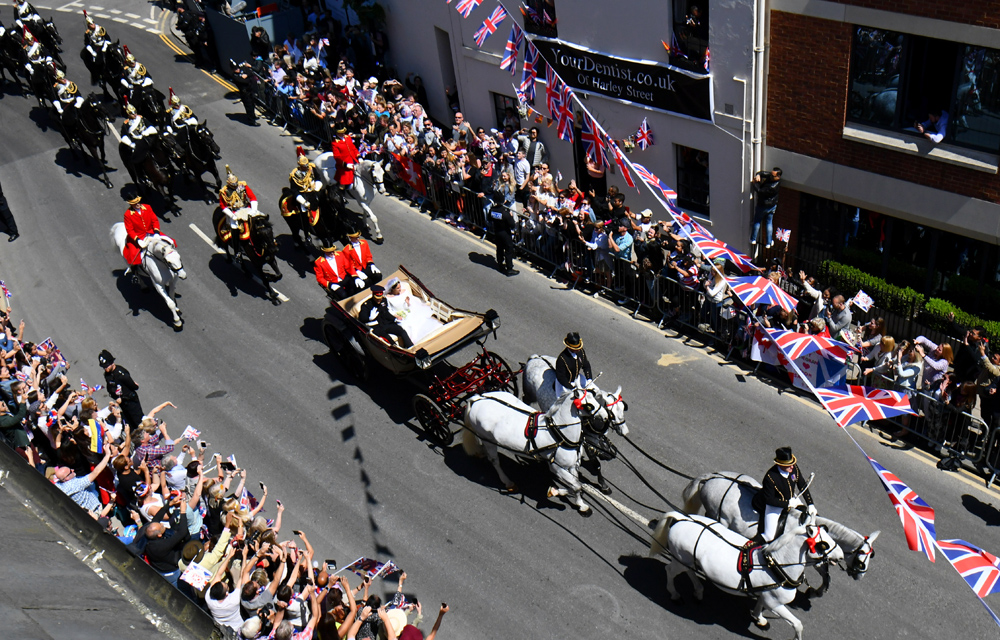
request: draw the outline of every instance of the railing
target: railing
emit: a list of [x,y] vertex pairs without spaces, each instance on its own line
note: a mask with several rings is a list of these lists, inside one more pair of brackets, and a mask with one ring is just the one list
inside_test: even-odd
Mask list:
[[[582,286],[631,310],[634,318],[641,313],[661,327],[668,323],[697,335],[727,357],[750,363],[751,335],[746,331],[748,312],[739,300],[728,296],[719,305],[707,299],[702,291],[659,273],[644,271],[632,260],[615,257],[608,251],[575,239],[565,239],[558,229],[528,212],[512,211],[516,221],[515,246],[520,255],[549,272],[549,278],[562,277],[572,289]],[[920,415],[890,418],[868,427],[906,429],[936,454],[969,462],[989,477],[989,485],[1000,475],[1000,428],[990,429],[980,418],[918,391],[912,393],[911,405]],[[417,194],[398,177],[400,168],[390,154],[384,154],[386,187],[405,198],[412,198],[432,215],[486,239],[493,237],[488,212],[496,205],[443,175],[423,167],[422,176],[425,193]],[[328,146],[331,139],[329,127],[310,112],[301,110],[266,82],[258,83],[257,103],[277,123]],[[924,335],[936,342],[950,342],[955,347],[958,341],[917,323],[912,309],[907,314],[904,300],[892,299],[866,312],[853,308],[854,325],[862,325],[873,317],[885,317],[887,334],[902,337]],[[799,269],[823,277],[821,265],[779,252],[777,246],[758,255],[758,264],[769,264],[772,257],[780,257],[790,278],[782,282],[782,287],[797,298],[801,292],[794,278]],[[851,383],[893,389],[894,381],[878,374],[862,376],[857,364],[851,362],[848,375]]]

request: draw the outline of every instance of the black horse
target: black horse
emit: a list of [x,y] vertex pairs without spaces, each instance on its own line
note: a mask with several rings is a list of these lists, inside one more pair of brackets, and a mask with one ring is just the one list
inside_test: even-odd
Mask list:
[[308,245],[312,243],[310,238],[314,237],[324,244],[331,244],[336,240],[344,240],[348,229],[340,222],[335,208],[323,192],[304,194],[309,202],[308,210],[303,212],[296,198],[298,194],[286,186],[279,200],[279,210],[286,221],[292,233],[294,243],[300,250],[307,251]]
[[0,38],[0,82],[6,81],[8,72],[10,73],[12,81],[16,83],[20,92],[24,92],[21,80],[21,76],[23,71],[23,52],[12,30],[7,29],[4,34]]
[[[92,76],[92,84],[99,83],[102,89],[103,95],[109,98],[113,98],[121,104],[125,89],[120,82],[125,70],[125,55],[118,41],[114,41],[103,53],[95,44],[91,46],[97,53],[97,57],[92,57],[86,49],[82,49],[80,55]],[[110,84],[111,90],[107,89]]]
[[[265,288],[271,303],[278,306],[281,302],[271,284],[281,279],[282,275],[277,264],[277,244],[274,237],[273,227],[267,215],[251,215],[248,220],[242,223],[242,228],[235,230],[231,229],[228,219],[218,206],[213,213],[213,223],[219,243],[225,249],[227,261],[232,262],[235,252],[230,241],[233,233],[240,233],[244,243],[246,260],[241,260],[240,267],[246,273],[250,273],[258,278]],[[274,273],[268,273],[264,266],[269,266]]]
[[168,204],[171,211],[178,215],[180,210],[176,203],[172,185],[175,174],[174,168],[170,161],[170,155],[163,140],[158,137],[147,136],[136,140],[134,149],[122,141],[119,145],[119,151],[122,162],[128,171],[133,183],[146,190],[156,190]]
[[165,97],[159,90],[152,86],[146,87],[134,87],[129,97],[129,102],[146,121],[162,128],[170,124],[169,116],[164,104]]
[[54,105],[57,98],[54,90],[55,80],[55,67],[51,64],[39,62],[31,62],[32,70],[28,78],[28,84],[40,107],[46,108],[46,101]]
[[199,124],[181,127],[175,137],[179,154],[177,164],[188,177],[199,183],[204,193],[207,201],[213,199],[208,185],[203,178],[204,173],[210,173],[215,179],[214,189],[217,194],[222,185],[220,176],[215,159],[220,151],[212,133],[207,127],[207,121]]
[[98,94],[91,93],[79,109],[73,108],[65,109],[61,120],[63,127],[64,135],[67,139],[75,155],[86,149],[94,159],[100,162],[104,182],[109,189],[113,187],[107,172],[107,162],[105,148],[105,137],[108,131],[109,118]]

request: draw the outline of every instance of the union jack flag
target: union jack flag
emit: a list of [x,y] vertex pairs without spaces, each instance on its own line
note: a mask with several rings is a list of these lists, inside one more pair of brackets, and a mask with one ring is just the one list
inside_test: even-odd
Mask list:
[[863,311],[868,312],[874,304],[874,300],[867,294],[863,290],[859,290],[857,294],[852,298],[851,303]]
[[775,239],[783,242],[788,243],[790,239],[790,229],[775,228]]
[[688,59],[688,57],[680,46],[675,33],[671,33],[671,44],[669,45],[664,41],[661,42],[669,55],[676,55],[683,58]]
[[817,397],[841,428],[858,421],[883,419],[904,414],[916,415],[910,407],[909,397],[904,393],[890,390],[851,385],[844,387],[832,387],[816,390]]
[[536,65],[539,57],[538,51],[530,41],[526,40],[525,45],[522,77],[520,89],[525,98],[525,103],[533,104],[535,99],[535,82],[537,75]]
[[505,48],[505,53],[500,65],[501,70],[509,68],[512,76],[516,73],[516,63],[517,57],[523,38],[523,33],[520,28],[515,22],[512,26],[510,35]]
[[869,456],[869,461],[886,490],[893,505],[902,522],[909,549],[923,552],[931,562],[935,561],[934,547],[935,537],[934,510],[909,487],[894,474],[882,466]]
[[635,136],[636,142],[641,150],[644,150],[655,143],[651,132],[648,126],[646,117],[644,118]]
[[257,506],[258,502],[252,494],[245,487],[240,495],[239,506],[241,511],[251,511]]
[[502,6],[498,6],[489,17],[485,19],[480,29],[475,32],[474,37],[478,47],[481,47],[487,38],[495,32],[502,21],[507,17],[507,13]]
[[19,371],[15,373],[15,378],[19,381],[27,384],[29,381],[29,375],[23,372]]
[[558,134],[559,138],[571,143],[574,143],[574,134],[573,125],[574,121],[573,108],[573,93],[571,89],[564,84],[561,91],[558,124]]
[[725,243],[711,236],[696,230],[689,233],[690,238],[708,260],[713,260],[718,257],[722,257],[728,260],[743,272],[746,273],[755,267],[747,256],[732,249]]
[[615,161],[622,173],[623,178],[628,186],[633,188],[637,188],[628,168],[623,155],[617,144],[609,137],[605,138],[608,152]]
[[795,309],[798,301],[774,284],[770,279],[757,276],[726,278],[733,291],[747,307],[760,303],[769,303],[769,305],[777,305],[784,310],[789,311]]
[[10,291],[3,280],[0,280],[0,289],[5,297],[9,299],[13,297]]
[[526,3],[523,3],[521,9],[522,14],[527,18],[531,20],[536,23],[541,23],[541,18],[536,10],[532,7]]
[[856,351],[853,347],[845,343],[818,335],[799,333],[793,331],[764,328],[768,335],[790,360],[794,360],[817,351],[821,351],[835,358],[841,362],[845,362],[849,352]]
[[81,388],[81,392],[85,394],[89,392],[90,392],[90,388],[87,384],[83,378],[81,378],[80,381]]
[[704,60],[704,67],[706,74],[710,72],[710,52],[708,47],[706,47],[705,55]]
[[563,95],[561,89],[562,82],[556,74],[550,65],[546,67],[546,105],[552,118],[559,118],[562,102]]
[[938,542],[938,547],[945,556],[976,594],[981,598],[991,594],[1000,592],[1000,558],[970,543],[960,539],[944,540]]
[[603,148],[602,139],[602,134],[597,124],[589,114],[584,114],[581,132],[581,137],[587,156],[591,158],[597,166],[608,166],[608,160]]
[[468,18],[472,11],[476,9],[481,4],[482,0],[459,0],[456,6],[456,8],[463,18]]

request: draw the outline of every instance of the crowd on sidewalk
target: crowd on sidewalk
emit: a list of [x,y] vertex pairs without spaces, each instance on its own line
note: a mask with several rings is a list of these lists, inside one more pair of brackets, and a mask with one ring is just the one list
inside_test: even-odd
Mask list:
[[[51,337],[37,343],[27,339],[25,320],[14,321],[9,299],[0,293],[0,434],[4,442],[52,483],[172,585],[205,609],[229,638],[321,639],[382,637],[415,640],[424,637],[417,627],[422,619],[420,603],[402,588],[407,574],[398,572],[398,587],[383,603],[368,572],[355,584],[318,555],[303,531],[283,532],[283,504],[273,499],[274,519],[266,518],[265,505],[270,507],[268,487],[261,481],[259,502],[249,491],[248,470],[238,466],[234,456],[207,453],[210,446],[193,427],[177,428],[173,416],[181,412],[168,400],[144,412],[141,395],[147,392],[109,350],[102,350],[96,359],[104,373],[103,385],[70,384],[70,365]],[[434,637],[448,608],[442,605],[428,638]],[[391,573],[391,565],[377,577],[376,581]]]

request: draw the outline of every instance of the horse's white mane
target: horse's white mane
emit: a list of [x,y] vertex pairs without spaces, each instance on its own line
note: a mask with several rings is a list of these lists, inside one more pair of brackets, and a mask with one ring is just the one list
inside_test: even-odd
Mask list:
[[847,527],[841,523],[817,516],[816,520],[817,524],[824,526],[832,538],[843,548],[850,550],[857,549],[864,541],[864,536],[856,531]]

